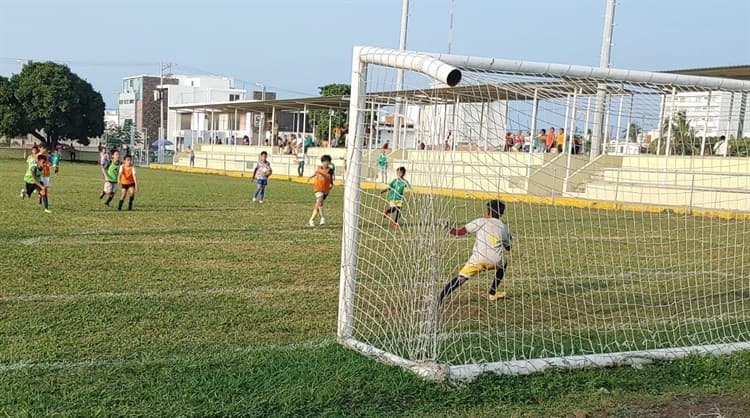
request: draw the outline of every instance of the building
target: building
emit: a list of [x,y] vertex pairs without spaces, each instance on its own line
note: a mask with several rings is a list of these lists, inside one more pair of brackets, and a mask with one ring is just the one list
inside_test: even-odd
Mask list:
[[739,135],[747,136],[747,127],[750,128],[750,114],[747,110],[746,98],[742,98],[739,94],[733,94],[726,92],[715,91],[710,93],[704,92],[686,92],[678,93],[673,96],[669,95],[664,96],[665,119],[670,114],[684,113],[689,126],[695,130],[697,136],[716,137],[724,135],[728,137],[735,137]]
[[[118,102],[118,122],[121,127],[131,122],[137,131],[148,140],[154,140],[158,137],[160,117],[160,103],[155,98],[154,92],[158,90],[161,80],[159,76],[138,75],[124,78]],[[164,85],[178,84],[179,80],[176,78],[168,77],[163,79]],[[164,116],[167,113],[165,107]]]
[[[684,112],[689,125],[695,130],[698,136],[716,137],[724,135],[728,137],[747,136],[750,128],[750,111],[746,108],[748,107],[746,95],[732,94],[725,92],[714,91],[710,93],[702,92],[691,92],[677,93],[673,99],[668,95],[662,100],[666,115]],[[718,67],[676,70],[667,72],[678,74],[750,80],[750,64],[740,66]]]
[[[186,140],[182,131],[193,129],[208,129],[209,120],[200,119],[169,109],[173,105],[196,103],[211,103],[244,100],[246,90],[234,88],[234,80],[226,77],[207,75],[192,76],[184,75],[171,75],[162,79],[158,76],[138,75],[124,78],[118,104],[118,125],[123,126],[127,123],[132,123],[135,128],[149,143],[154,141],[159,137],[161,97],[164,101],[163,112],[163,124],[166,138],[179,146]],[[213,121],[214,125],[229,127],[235,124],[227,115]],[[273,92],[266,95],[275,95]]]

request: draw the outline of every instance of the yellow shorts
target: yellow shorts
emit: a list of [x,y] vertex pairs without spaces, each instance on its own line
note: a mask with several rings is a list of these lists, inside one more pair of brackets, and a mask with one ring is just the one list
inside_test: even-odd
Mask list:
[[402,207],[403,201],[401,201],[391,200],[389,203],[391,207]]
[[478,263],[474,264],[470,263],[466,263],[463,267],[459,272],[459,276],[467,278],[473,278],[479,273],[483,271],[490,271],[495,270],[498,266],[494,264],[486,263]]

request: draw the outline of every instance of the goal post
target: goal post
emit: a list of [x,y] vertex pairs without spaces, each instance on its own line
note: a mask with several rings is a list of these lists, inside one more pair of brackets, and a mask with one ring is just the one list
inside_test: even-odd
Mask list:
[[[741,101],[750,91],[750,82],[672,74],[356,47],[353,54],[346,163],[337,336],[340,343],[385,363],[401,366],[431,380],[465,380],[486,372],[525,374],[547,369],[634,364],[695,354],[717,354],[750,349],[750,253],[750,164],[741,151],[745,113],[726,109],[726,104]],[[488,201],[495,199],[506,203],[501,221],[512,235],[512,245],[491,268],[470,266],[476,238],[449,235],[445,225],[458,227],[488,215]],[[601,150],[591,151],[595,100],[605,94]],[[733,158],[708,157],[706,149],[721,149],[720,137],[731,134]],[[402,166],[410,186],[402,197],[388,185]],[[459,270],[466,281],[446,292]],[[405,71],[403,88],[399,91],[398,70]],[[505,262],[499,287],[492,283]],[[488,296],[507,291],[506,298]]]

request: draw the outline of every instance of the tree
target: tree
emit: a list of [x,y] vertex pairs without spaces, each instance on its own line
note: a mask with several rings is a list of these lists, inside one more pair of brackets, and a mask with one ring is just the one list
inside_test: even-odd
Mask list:
[[[123,126],[116,125],[112,126],[105,130],[106,144],[107,148],[120,148],[124,145],[130,145],[131,141],[131,130],[134,126],[130,120],[126,120]],[[138,131],[134,131],[133,134],[134,144],[138,145],[143,143],[143,139]]]
[[634,123],[630,123],[628,128],[622,132],[629,138],[630,142],[637,142],[639,137],[642,133],[642,128],[638,125]]
[[[315,134],[317,138],[326,139],[329,137],[329,133],[332,128],[329,124],[329,110],[317,110],[309,112],[312,120],[316,121],[316,130]],[[319,87],[320,95],[325,97],[336,96],[343,96],[350,95],[351,91],[350,85],[346,84],[338,84],[334,83]],[[344,126],[344,121],[348,120],[347,117],[348,112],[346,110],[336,109],[330,118],[332,127],[340,126]]]
[[[670,145],[670,155],[700,155],[700,145],[701,139],[696,135],[695,130],[691,127],[684,111],[680,111],[673,115],[672,120],[672,127]],[[660,141],[652,141],[649,147],[649,153],[657,153],[657,146],[659,147],[658,152],[661,154],[665,154],[667,143],[667,137],[669,133],[669,120],[667,117],[663,122],[660,131]]]
[[69,67],[51,62],[25,64],[21,72],[8,79],[0,77],[0,135],[15,136],[30,134],[49,147],[55,147],[60,140],[74,140],[84,145],[89,143],[89,137],[101,136],[104,130],[104,102],[100,93],[94,90],[91,84],[70,71]]

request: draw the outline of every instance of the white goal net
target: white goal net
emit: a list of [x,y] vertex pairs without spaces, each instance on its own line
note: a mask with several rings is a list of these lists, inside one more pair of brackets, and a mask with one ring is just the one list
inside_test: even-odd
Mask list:
[[[340,342],[381,360],[408,368],[431,379],[468,379],[486,371],[514,374],[532,373],[550,367],[607,366],[750,348],[750,148],[744,135],[746,98],[750,83],[736,80],[393,51],[375,48],[355,48],[349,123],[338,333]],[[403,89],[396,89],[403,71]]]

